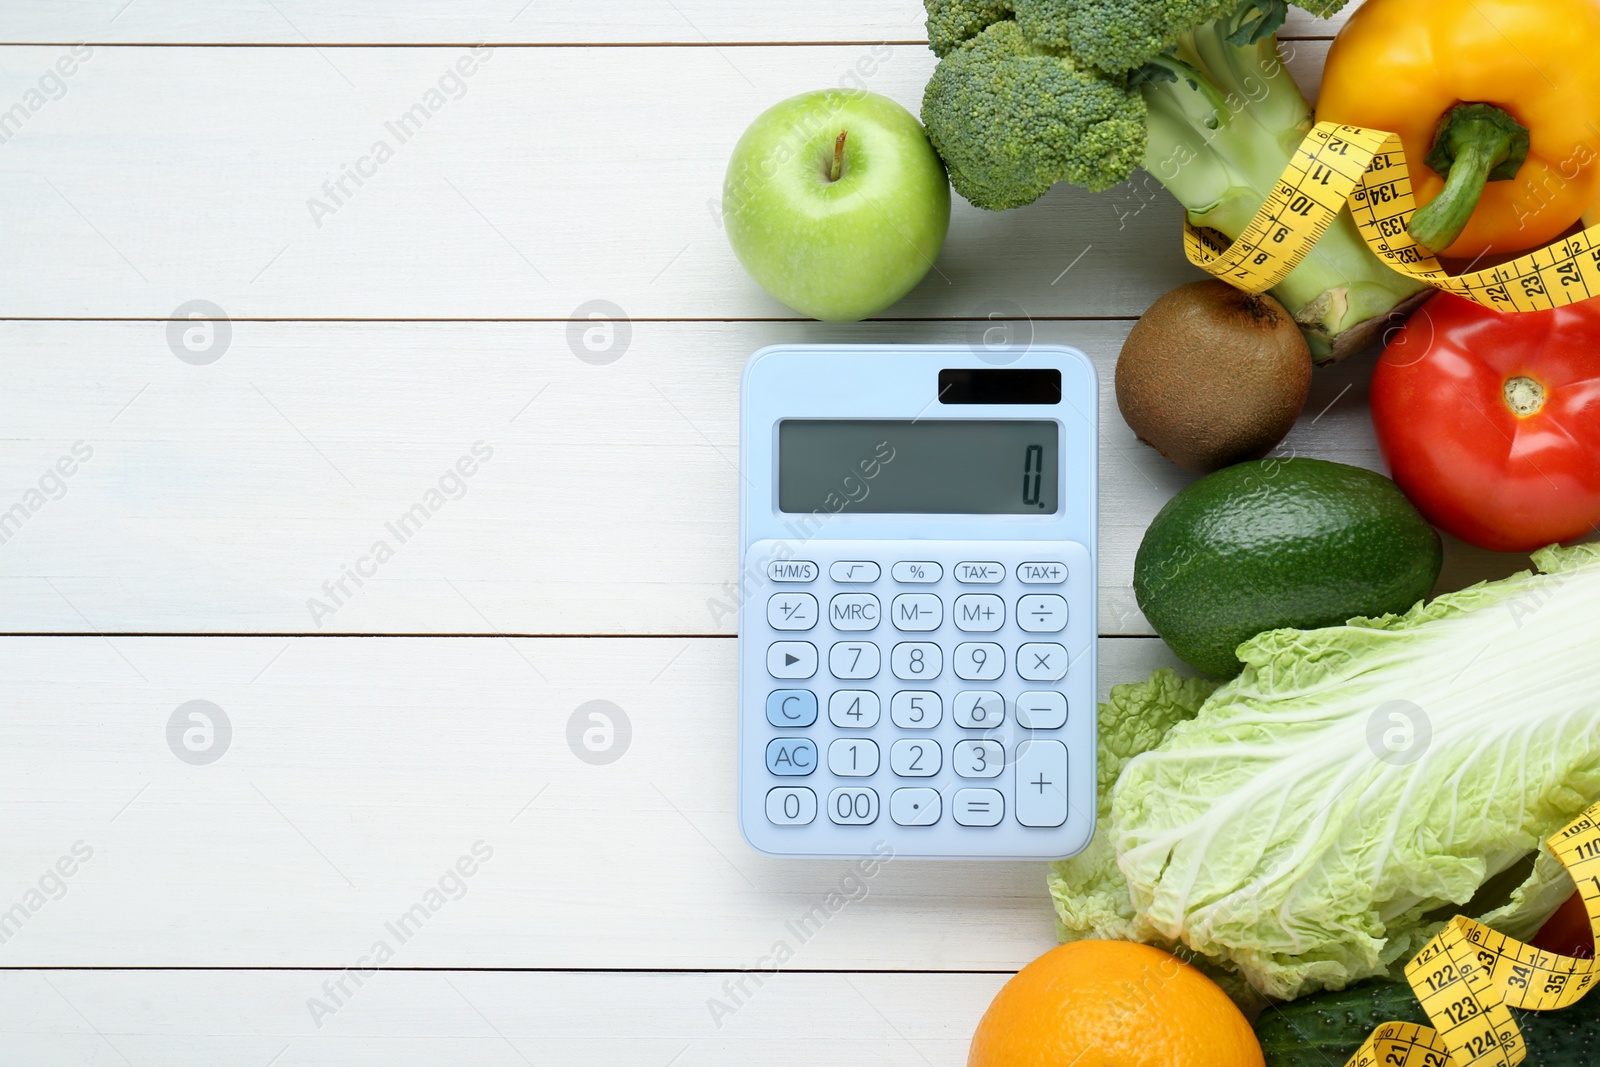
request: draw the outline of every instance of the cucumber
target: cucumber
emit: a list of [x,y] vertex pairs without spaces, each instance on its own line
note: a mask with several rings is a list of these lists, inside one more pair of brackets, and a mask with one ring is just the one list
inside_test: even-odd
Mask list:
[[[1264,1055],[1266,1067],[1341,1067],[1373,1030],[1387,1021],[1428,1023],[1410,987],[1404,982],[1381,981],[1364,983],[1342,991],[1320,993],[1265,1009],[1254,1027]],[[1587,1067],[1600,1062],[1600,995],[1591,995],[1567,1008],[1550,1012],[1516,1011],[1528,1050],[1528,1063],[1546,1067]]]
[[1313,994],[1288,1003],[1269,1006],[1259,1017],[1254,1027],[1268,1067],[1327,1067],[1331,1064],[1343,1065],[1372,1031],[1382,1024],[1391,1021],[1427,1023],[1427,1019],[1408,984],[1402,982],[1380,981],[1359,984],[1341,991]]

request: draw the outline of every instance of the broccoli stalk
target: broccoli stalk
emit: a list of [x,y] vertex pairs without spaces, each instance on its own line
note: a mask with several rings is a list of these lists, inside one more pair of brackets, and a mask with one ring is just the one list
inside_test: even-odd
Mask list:
[[[1191,222],[1236,238],[1253,218],[1312,123],[1311,109],[1279,58],[1275,33],[1287,10],[1282,0],[1019,0],[1005,6],[971,0],[928,0],[930,41],[942,58],[926,91],[922,117],[958,191],[979,207],[1002,209],[1030,203],[1059,180],[1099,190],[1118,184],[1140,164],[1183,203]],[[1387,267],[1364,245],[1348,212],[1343,212],[1299,266],[1272,291],[1299,321],[1318,360],[1338,359],[1363,343],[1395,312],[1426,288]]]
[[[1227,42],[1227,26],[1221,19],[1195,29],[1182,38],[1175,52],[1197,80],[1144,78],[1139,85],[1148,110],[1148,138],[1143,164],[1185,207],[1190,221],[1235,238],[1252,220],[1312,123],[1311,109],[1279,58],[1275,38],[1269,35],[1241,48]],[[1384,322],[1390,312],[1426,287],[1384,265],[1366,246],[1348,212],[1344,211],[1299,265],[1271,292],[1296,317],[1319,359],[1332,356],[1337,341],[1340,355],[1366,339],[1368,331],[1349,333],[1359,325]]]

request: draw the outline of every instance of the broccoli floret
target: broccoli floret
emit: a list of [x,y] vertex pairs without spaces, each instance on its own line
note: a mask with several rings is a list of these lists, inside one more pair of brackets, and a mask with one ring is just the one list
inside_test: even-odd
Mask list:
[[1297,0],[1295,5],[1320,18],[1329,18],[1344,8],[1349,0]]
[[[1133,70],[1175,47],[1184,34],[1199,25],[1237,13],[1252,20],[1248,38],[1234,41],[1247,44],[1277,30],[1286,12],[1288,0],[1263,0],[1240,7],[1240,0],[927,0],[927,27],[932,51],[942,57],[995,23],[1013,19],[1033,47],[1072,54],[1080,63],[1114,75]],[[1347,0],[1306,0],[1305,7],[1319,14],[1332,14]]]
[[1030,204],[1060,180],[1100,191],[1127,179],[1145,152],[1145,105],[1140,93],[1125,82],[1080,67],[1069,55],[1057,55],[1031,46],[1014,20],[995,22],[940,61],[925,91],[923,110],[931,141],[945,162],[957,190],[977,206],[995,210]]
[[983,31],[988,26],[1006,19],[1012,14],[1012,3],[1007,0],[992,2],[988,0],[926,0],[926,25],[931,50],[938,56],[943,57]]
[[1237,8],[1240,0],[1018,0],[1016,20],[1031,41],[1054,48],[1069,48],[1084,63],[1106,73],[1118,74],[1133,70],[1175,46],[1184,33],[1199,25],[1222,17]]
[[[1122,182],[1140,165],[1178,197],[1192,222],[1237,238],[1258,210],[1312,123],[1311,109],[1279,59],[1275,34],[1288,9],[1283,0],[927,0],[930,40],[941,58],[924,93],[922,119],[957,191],[978,207],[996,210],[1027,205],[1060,181],[1099,191]],[[1318,356],[1343,349],[1361,326],[1421,291],[1421,285],[1387,268],[1366,248],[1346,211],[1292,273],[1272,291],[1299,320]],[[1335,12],[1345,0],[1302,0],[1302,6],[1319,14]]]

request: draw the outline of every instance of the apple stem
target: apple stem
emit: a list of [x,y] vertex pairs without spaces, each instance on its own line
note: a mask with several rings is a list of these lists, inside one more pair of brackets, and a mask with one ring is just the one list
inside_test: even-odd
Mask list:
[[834,148],[834,153],[829,175],[829,181],[838,181],[842,173],[843,155],[847,135],[847,131],[841,131],[836,140]]

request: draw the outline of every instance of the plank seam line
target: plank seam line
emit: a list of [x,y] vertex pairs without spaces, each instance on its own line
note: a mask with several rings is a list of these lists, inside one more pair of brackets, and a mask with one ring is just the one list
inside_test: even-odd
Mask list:
[[[387,317],[253,317],[235,316],[228,319],[231,323],[296,324],[402,324],[425,323],[450,324],[527,324],[589,322],[593,320],[562,317],[485,318],[433,317],[393,318]],[[1096,322],[1137,321],[1139,314],[1119,315],[1058,315],[973,317],[969,316],[883,317],[865,319],[851,325],[944,322],[952,323],[1006,321],[1055,322]],[[778,324],[811,324],[818,320],[799,317],[695,317],[635,316],[625,320],[633,323]],[[59,316],[0,316],[0,322],[73,323],[99,322],[114,323],[165,323],[172,320],[162,317],[108,316],[63,317]]]
[[[745,969],[734,967],[687,968],[683,967],[526,967],[384,967],[377,968],[385,972],[436,973],[593,974],[745,974]],[[134,966],[99,965],[0,965],[0,972],[70,971],[137,972],[335,972],[348,969],[348,964],[323,966],[309,965],[228,966],[178,965]],[[851,975],[855,974],[914,975],[1008,975],[1018,973],[1016,968],[994,969],[871,968],[863,969],[833,968],[797,968],[783,967],[782,974]]]
[[[888,40],[748,41],[702,41],[628,42],[609,41],[537,42],[520,41],[398,42],[232,42],[209,41],[189,42],[159,41],[120,42],[102,41],[0,41],[0,47],[67,47],[85,45],[96,48],[164,48],[349,49],[457,49],[479,47],[522,49],[680,48],[684,49],[810,47],[869,47],[874,45],[927,46],[927,40]],[[1301,36],[1278,35],[1280,41],[1332,41],[1332,35],[1309,34]]]
[[349,632],[225,631],[214,632],[139,631],[0,631],[0,638],[75,637],[160,638],[189,638],[348,639],[497,639],[508,638],[545,640],[550,639],[735,639],[738,635],[705,633],[663,634],[471,632],[442,633],[438,632],[399,632],[395,633]]
[[[234,639],[244,638],[265,639],[411,640],[424,639],[479,640],[525,639],[532,640],[737,640],[737,634],[536,633],[501,632],[483,633],[447,633],[425,632],[385,633],[355,632],[323,632],[315,633],[268,631],[205,632],[129,631],[15,631],[0,633],[0,639],[47,638]],[[1095,636],[1102,640],[1151,640],[1157,637],[1152,634],[1101,634]]]

